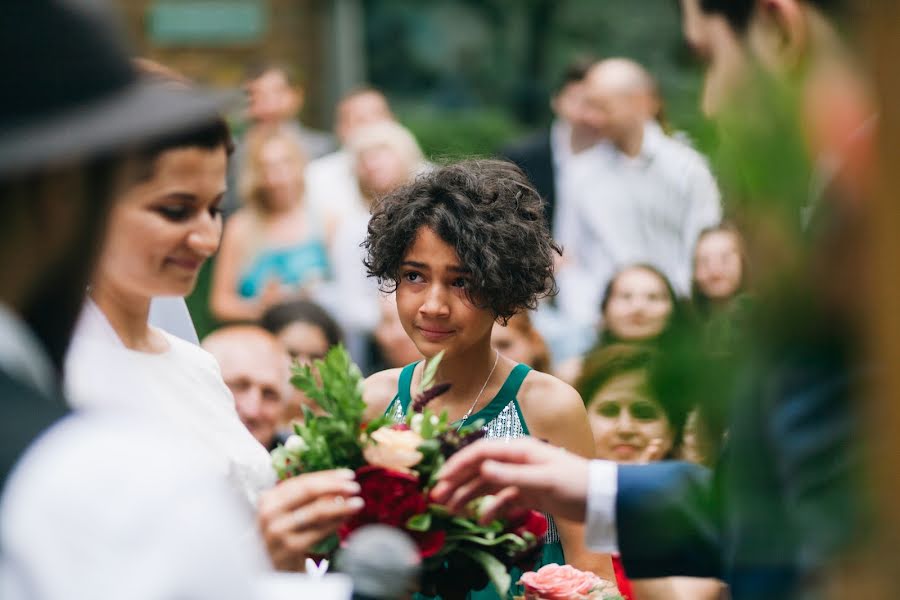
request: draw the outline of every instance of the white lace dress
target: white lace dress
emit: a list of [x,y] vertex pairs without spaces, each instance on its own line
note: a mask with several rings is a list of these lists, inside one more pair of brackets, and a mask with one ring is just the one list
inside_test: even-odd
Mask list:
[[84,410],[116,410],[139,411],[148,418],[161,420],[174,431],[183,433],[208,452],[207,460],[227,478],[253,509],[260,491],[275,484],[275,474],[268,454],[239,420],[231,393],[225,384],[215,359],[200,347],[160,330],[169,343],[169,350],[160,354],[133,351],[124,346],[98,307],[89,301],[79,322],[66,361],[65,385],[69,400],[74,408]]

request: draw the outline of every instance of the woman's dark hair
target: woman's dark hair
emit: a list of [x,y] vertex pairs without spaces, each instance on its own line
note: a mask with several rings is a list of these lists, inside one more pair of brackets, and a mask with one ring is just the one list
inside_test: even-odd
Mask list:
[[634,344],[616,343],[596,349],[586,356],[581,372],[574,386],[588,408],[591,404],[595,395],[614,378],[624,374],[636,372],[645,372],[647,376],[647,392],[659,404],[666,416],[673,434],[673,448],[669,456],[674,454],[681,442],[690,407],[672,399],[677,399],[677,394],[671,393],[659,394],[652,384],[653,373],[660,358],[659,353],[649,346]]
[[394,291],[399,280],[401,263],[421,228],[427,227],[455,249],[462,266],[470,272],[470,285],[466,292],[473,304],[490,311],[503,324],[519,310],[536,308],[538,299],[557,292],[553,274],[554,256],[562,251],[551,238],[544,217],[541,197],[518,168],[509,162],[496,160],[469,160],[438,168],[391,193],[375,205],[364,246],[368,252],[364,262],[370,277],[377,277],[383,291]]
[[[632,270],[639,269],[651,272],[663,281],[673,308],[666,327],[660,336],[668,329],[672,323],[688,320],[688,314],[683,302],[678,298],[669,280],[662,271],[652,265],[641,263],[636,263],[622,268],[609,280],[603,294],[600,306],[601,313],[605,313],[617,281],[624,273]],[[618,339],[605,327],[596,347],[625,342]]]
[[[725,221],[717,225],[703,229],[699,234],[694,247],[692,272],[696,272],[696,252],[702,240],[707,236],[714,233],[727,233],[733,235],[737,241],[741,264],[741,279],[738,288],[735,292],[735,296],[745,291],[748,285],[750,271],[747,250],[743,236],[737,226],[730,222]],[[691,293],[691,301],[697,313],[706,316],[712,312],[713,302],[700,288],[696,280],[692,274]]]
[[342,342],[343,334],[338,324],[328,312],[316,303],[305,300],[295,300],[271,306],[260,318],[260,325],[275,336],[288,326],[294,323],[306,323],[319,328],[323,333],[330,348]]
[[[144,161],[148,168],[142,175],[146,178],[152,177],[154,164],[157,158],[166,151],[183,148],[201,148],[209,151],[223,146],[228,157],[234,152],[234,143],[228,125],[221,116],[216,116],[207,121],[169,135],[157,138],[141,146],[138,151],[138,157]],[[132,61],[136,69],[142,78],[160,82],[176,88],[189,89],[193,86],[193,82],[182,74],[163,64],[144,58],[137,58]]]

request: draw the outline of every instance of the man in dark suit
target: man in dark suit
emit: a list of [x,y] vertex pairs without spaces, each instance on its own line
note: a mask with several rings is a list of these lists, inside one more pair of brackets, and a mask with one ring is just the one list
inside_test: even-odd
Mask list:
[[[478,443],[454,456],[447,464],[434,497],[455,507],[484,492],[498,492],[495,510],[511,505],[535,507],[564,517],[586,520],[587,543],[595,549],[621,553],[626,573],[634,578],[682,575],[721,578],[729,584],[734,599],[819,597],[831,571],[865,537],[869,514],[865,502],[862,438],[858,432],[861,380],[867,375],[857,355],[859,324],[858,233],[853,212],[864,204],[846,201],[867,187],[854,170],[836,168],[813,231],[801,239],[790,265],[765,265],[783,285],[761,297],[746,348],[739,356],[743,377],[731,383],[737,392],[724,417],[729,435],[713,469],[676,461],[634,466],[579,459],[531,439],[501,445]],[[863,136],[871,113],[864,84],[833,18],[841,2],[822,0],[682,0],[687,38],[709,60],[704,107],[742,107],[741,100],[754,96],[749,71],[742,68],[754,61],[800,86],[800,97],[818,101],[789,107],[802,114],[813,135],[805,141],[814,155],[836,155],[836,146]],[[798,182],[787,180],[788,210],[768,211],[786,216],[781,224],[799,231],[801,199],[789,197]],[[773,156],[745,154],[758,168],[769,160],[786,160],[786,150]],[[789,138],[769,139],[770,150]],[[685,381],[704,374],[694,371],[682,374]]]
[[558,218],[557,208],[560,171],[563,164],[570,156],[581,152],[597,143],[595,134],[582,123],[580,118],[581,102],[581,83],[594,61],[582,57],[571,62],[564,72],[561,83],[550,102],[555,119],[550,128],[538,132],[503,149],[500,153],[522,169],[545,201],[545,216],[551,231],[555,233],[554,224]]

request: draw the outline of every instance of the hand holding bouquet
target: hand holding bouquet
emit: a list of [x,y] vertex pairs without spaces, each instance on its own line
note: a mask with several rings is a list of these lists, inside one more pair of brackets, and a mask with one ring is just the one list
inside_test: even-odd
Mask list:
[[459,427],[450,424],[446,413],[437,415],[427,407],[430,401],[449,390],[449,384],[433,385],[441,355],[427,362],[420,389],[401,423],[386,416],[364,424],[363,377],[342,346],[332,349],[323,361],[316,361],[313,367],[295,365],[291,382],[321,406],[325,414],[317,416],[304,407],[304,423],[294,425],[295,434],[271,453],[280,480],[308,472],[340,468],[354,469],[365,507],[342,526],[337,534],[316,548],[317,553],[328,555],[358,527],[378,523],[401,529],[415,539],[423,565],[423,588],[440,591],[452,583],[467,582],[469,589],[478,589],[491,582],[501,596],[505,596],[511,584],[510,567],[523,565],[528,568],[538,556],[548,525],[544,515],[535,511],[524,511],[511,519],[479,524],[480,509],[489,498],[472,502],[466,515],[459,516],[430,501],[429,493],[445,460],[455,452],[483,436],[482,422],[478,421]]

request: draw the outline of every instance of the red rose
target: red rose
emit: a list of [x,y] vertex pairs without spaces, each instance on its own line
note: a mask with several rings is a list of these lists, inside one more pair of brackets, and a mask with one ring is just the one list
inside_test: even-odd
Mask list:
[[[407,473],[374,466],[364,466],[356,470],[356,479],[361,488],[360,495],[365,502],[364,508],[341,526],[337,532],[342,542],[356,529],[366,525],[378,523],[405,530],[405,524],[411,517],[427,512],[427,502],[419,484],[418,477]],[[421,556],[425,558],[438,552],[443,546],[445,536],[444,532],[407,532],[412,534],[419,547]]]
[[524,510],[519,513],[512,515],[508,521],[507,530],[523,538],[523,532],[530,532],[540,541],[547,532],[549,527],[546,516],[540,512],[532,510]]

